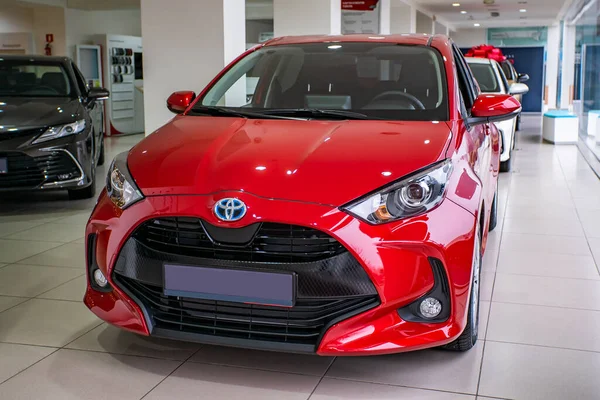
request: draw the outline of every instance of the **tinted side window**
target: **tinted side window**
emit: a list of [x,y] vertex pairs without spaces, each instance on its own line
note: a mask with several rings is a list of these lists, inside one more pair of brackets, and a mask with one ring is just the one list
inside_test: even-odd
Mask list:
[[476,87],[474,79],[468,66],[462,54],[458,48],[453,44],[453,49],[455,61],[457,67],[459,86],[463,96],[466,108],[468,109],[472,108],[478,93]]
[[78,86],[82,95],[85,95],[88,91],[89,90],[88,86],[85,82],[85,80],[83,76],[75,64],[72,63],[71,65],[73,69],[74,73],[77,83]]

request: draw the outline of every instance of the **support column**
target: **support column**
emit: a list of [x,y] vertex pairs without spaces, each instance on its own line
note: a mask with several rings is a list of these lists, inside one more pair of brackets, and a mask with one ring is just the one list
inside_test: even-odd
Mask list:
[[144,57],[144,102],[146,134],[149,134],[170,120],[174,116],[165,106],[166,100],[171,93],[178,90],[193,90],[199,92],[230,62],[245,51],[245,0],[213,0],[209,1],[187,0],[171,0],[167,3],[163,0],[143,0],[141,4],[141,16]]
[[574,92],[575,61],[576,41],[576,28],[577,27],[565,24],[563,32],[562,63],[561,99],[560,108],[567,109],[567,108],[572,109],[572,99]]
[[341,34],[341,0],[273,0],[274,20],[274,37],[292,35],[330,34],[337,35]]
[[380,0],[381,14],[381,29],[380,33],[383,34],[415,33],[417,24],[417,9],[405,3],[401,0]]
[[548,35],[546,49],[546,72],[545,85],[544,110],[553,109],[557,108],[556,99],[557,101],[558,79],[559,56],[560,44],[560,25],[556,24],[548,27]]

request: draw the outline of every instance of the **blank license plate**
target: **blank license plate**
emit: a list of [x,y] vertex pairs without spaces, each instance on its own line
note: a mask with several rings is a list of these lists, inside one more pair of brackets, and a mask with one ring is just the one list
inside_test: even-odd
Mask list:
[[238,302],[291,307],[295,304],[296,284],[297,278],[295,274],[289,273],[279,273],[194,266],[164,264],[164,295],[223,301]]
[[8,172],[8,163],[6,158],[0,158],[0,174],[7,174]]

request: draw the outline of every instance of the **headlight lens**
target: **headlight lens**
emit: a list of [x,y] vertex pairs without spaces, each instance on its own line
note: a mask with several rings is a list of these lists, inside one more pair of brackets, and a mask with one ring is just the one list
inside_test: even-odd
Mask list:
[[447,184],[452,172],[452,165],[449,159],[429,167],[390,185],[375,193],[358,200],[342,208],[346,211],[372,224],[380,224],[422,214],[427,212],[440,204],[444,197]]
[[106,188],[109,196],[113,203],[122,209],[124,209],[137,202],[143,198],[143,196],[137,187],[127,168],[127,160],[128,152],[124,152],[116,156],[111,165],[108,172]]
[[33,144],[41,143],[63,137],[80,133],[84,131],[86,126],[86,121],[83,119],[72,123],[64,125],[56,126],[48,128],[45,132],[34,141]]

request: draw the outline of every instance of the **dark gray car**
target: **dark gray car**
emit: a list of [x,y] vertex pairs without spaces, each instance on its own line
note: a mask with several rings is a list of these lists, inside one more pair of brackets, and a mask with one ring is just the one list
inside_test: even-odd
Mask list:
[[43,190],[68,189],[71,199],[89,198],[95,196],[95,168],[104,163],[104,120],[101,100],[108,98],[109,93],[106,89],[89,88],[77,66],[67,57],[27,56],[0,56],[0,191]]

